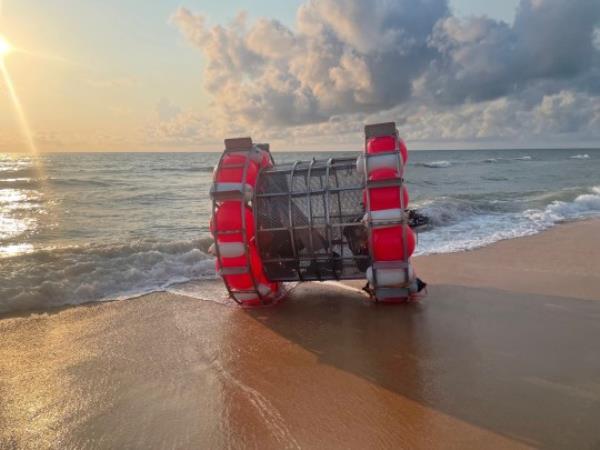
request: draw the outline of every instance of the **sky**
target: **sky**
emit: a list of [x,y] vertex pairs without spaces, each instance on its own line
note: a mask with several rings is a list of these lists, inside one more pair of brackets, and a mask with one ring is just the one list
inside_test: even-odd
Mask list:
[[355,0],[245,0],[241,1],[169,0],[150,2],[143,0],[0,0],[0,34],[17,49],[2,59],[24,113],[19,115],[5,79],[0,76],[0,152],[29,151],[32,146],[38,151],[219,151],[224,138],[250,135],[281,150],[354,150],[361,147],[363,124],[394,120],[412,149],[459,148],[600,147],[600,2],[596,0]]

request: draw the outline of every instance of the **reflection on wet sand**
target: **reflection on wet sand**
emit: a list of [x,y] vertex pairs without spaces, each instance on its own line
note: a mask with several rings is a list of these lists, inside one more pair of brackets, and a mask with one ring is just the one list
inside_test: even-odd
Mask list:
[[[427,303],[401,308],[375,308],[348,301],[346,293],[324,293],[321,287],[307,286],[296,292],[302,298],[284,305],[277,313],[257,313],[256,320],[273,330],[290,342],[310,351],[315,360],[312,364],[288,369],[289,363],[270,362],[278,368],[278,379],[289,380],[295,388],[281,387],[282,410],[299,422],[298,430],[331,429],[327,437],[341,447],[350,440],[358,446],[425,448],[444,442],[458,448],[477,447],[476,442],[511,446],[524,445],[561,448],[577,443],[579,449],[600,441],[595,425],[600,415],[600,361],[595,357],[600,330],[596,324],[600,316],[600,304],[563,299],[511,294],[494,290],[444,286],[434,287]],[[274,355],[260,359],[256,355],[240,359],[244,364],[244,373],[254,373]],[[272,390],[276,389],[268,381],[254,380]],[[311,324],[304,329],[298,323]]]

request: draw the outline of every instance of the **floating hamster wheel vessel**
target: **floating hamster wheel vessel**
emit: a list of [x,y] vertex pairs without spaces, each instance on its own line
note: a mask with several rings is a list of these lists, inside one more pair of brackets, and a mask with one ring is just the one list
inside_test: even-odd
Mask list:
[[211,190],[212,214],[210,228],[213,235],[217,272],[222,277],[231,298],[241,305],[252,306],[271,304],[284,297],[283,282],[368,279],[367,291],[374,301],[399,303],[418,299],[420,287],[409,259],[415,248],[415,234],[408,225],[407,208],[409,199],[403,176],[408,154],[405,144],[399,137],[394,122],[365,126],[365,150],[354,157],[315,159],[275,165],[268,144],[253,144],[250,138],[226,139],[224,151],[215,169]]

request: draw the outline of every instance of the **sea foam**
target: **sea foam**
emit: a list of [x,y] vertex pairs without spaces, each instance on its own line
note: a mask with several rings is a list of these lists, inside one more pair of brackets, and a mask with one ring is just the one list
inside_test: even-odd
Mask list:
[[440,161],[425,162],[420,164],[424,167],[431,168],[447,168],[452,166],[452,164],[450,161],[442,160]]
[[543,208],[534,208],[516,212],[509,212],[493,211],[488,207],[475,205],[468,202],[461,203],[451,202],[446,210],[439,204],[432,206],[425,206],[424,211],[431,216],[435,228],[420,234],[417,254],[422,255],[426,254],[454,252],[468,250],[488,245],[498,241],[536,234],[553,226],[561,221],[600,217],[600,185],[587,189],[587,193],[579,194],[571,201],[553,200]]
[[0,259],[0,271],[9,275],[0,284],[0,313],[15,310],[42,309],[68,304],[74,305],[89,302],[132,297],[151,292],[163,290],[175,284],[189,281],[215,278],[214,261],[206,251],[211,239],[165,243],[138,242],[127,245],[97,246],[42,250],[9,258]]

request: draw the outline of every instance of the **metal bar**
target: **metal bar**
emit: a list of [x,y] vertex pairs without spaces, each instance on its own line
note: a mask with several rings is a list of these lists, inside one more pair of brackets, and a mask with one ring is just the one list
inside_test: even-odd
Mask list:
[[[293,203],[292,202],[292,194],[294,187],[294,173],[298,164],[301,162],[299,161],[295,161],[290,172],[290,181],[288,201],[288,221],[292,250],[295,259],[299,258],[295,243],[295,239],[294,224],[292,210]],[[302,282],[303,278],[301,273],[300,268],[299,262],[297,262],[296,267],[298,277]]]
[[310,253],[312,260],[315,264],[315,269],[318,280],[321,281],[321,274],[315,257],[314,247],[314,243],[313,230],[314,232],[312,211],[311,181],[312,169],[316,160],[313,158],[309,164],[306,177],[308,206],[308,231],[309,237]]
[[231,200],[235,201],[239,200],[240,201],[244,201],[245,197],[245,193],[241,190],[221,191],[215,191],[211,189],[210,195],[213,200],[220,202]]
[[245,266],[237,266],[233,267],[221,268],[219,271],[219,275],[234,275],[245,274],[249,272],[249,268]]
[[391,178],[389,179],[368,181],[367,186],[372,189],[378,188],[402,186],[403,182],[404,182],[403,178]]
[[[301,281],[297,278],[288,277],[282,276],[276,276],[272,278],[272,281],[277,282],[286,282]],[[345,280],[352,280],[361,279],[363,276],[350,275],[346,275],[342,274],[339,278],[340,281]],[[302,281],[317,281],[317,279],[315,276],[314,278],[309,275],[307,275]]]
[[[371,190],[369,186],[369,160],[367,157],[363,168],[364,172],[365,187],[366,193],[366,200],[367,204],[365,206],[367,213],[367,223],[368,231],[367,229],[369,254],[372,262],[375,262],[373,242],[373,229],[371,209]],[[368,156],[368,128],[365,126],[365,139],[364,154]],[[373,288],[377,290],[377,271],[372,269]],[[375,297],[375,298],[377,302],[377,297]]]
[[[341,192],[340,190],[336,190],[337,195],[338,199],[338,204],[339,220],[341,221],[344,216],[342,213],[341,204],[342,203],[340,194]],[[340,247],[341,258],[345,257],[344,256],[344,239],[343,230],[340,231],[341,241],[342,241]],[[339,187],[339,183],[338,172],[337,167],[334,171],[334,174],[336,183],[336,187]],[[347,240],[346,243],[347,245]]]
[[[356,165],[356,158],[335,158],[334,160],[337,165],[340,167],[336,166],[337,170],[346,169],[353,169]],[[292,169],[286,166],[293,165],[292,163],[287,163],[281,165],[277,167],[270,168],[265,172],[268,174],[272,174],[288,172]],[[317,160],[317,163],[324,162],[327,160]]]
[[237,138],[225,139],[224,144],[225,142],[225,151],[228,152],[247,150],[252,149],[253,145],[251,137],[243,137],[241,138]]
[[[332,230],[330,212],[331,205],[330,204],[330,172],[332,163],[334,160],[333,158],[329,158],[326,163],[325,176],[326,182],[324,192],[324,200],[326,232],[326,237],[328,245],[328,250],[330,258],[330,263],[333,262],[333,253]],[[339,280],[339,275],[338,270],[334,269],[333,273],[334,273],[336,280]]]
[[372,219],[372,224],[377,228],[387,227],[398,226],[405,224],[404,219],[395,220],[393,219]]
[[[289,192],[274,192],[272,193],[262,193],[257,195],[257,198],[284,197],[289,195]],[[335,188],[330,188],[329,191],[330,192],[359,191],[364,189],[364,186],[351,186],[353,187]],[[306,191],[297,191],[293,193],[293,197],[300,197],[305,196],[309,193]],[[324,190],[316,190],[314,191],[310,191],[312,195],[320,194],[324,194],[328,191]],[[387,181],[386,179],[382,181]],[[397,184],[392,184],[393,186]]]
[[[359,227],[362,224],[359,222],[342,222],[344,223],[331,224],[331,227],[341,228],[351,226]],[[261,228],[259,232],[278,231],[287,231],[290,229],[287,227],[274,227],[272,228]],[[309,225],[298,225],[293,228],[296,230],[302,230],[309,229]],[[386,221],[381,223],[387,223]]]
[[[254,238],[255,244],[259,257],[261,256],[260,245],[258,237],[258,217],[255,216],[254,213],[256,209],[257,202],[256,201],[256,192],[257,192],[261,175],[263,169],[259,163],[259,169],[256,177],[255,184],[252,195],[252,207],[254,219]],[[268,152],[272,161],[272,156],[269,149],[269,144],[257,144],[258,147]]]
[[[340,261],[352,261],[355,259],[369,259],[369,256],[363,255],[354,255],[351,257],[330,257],[327,255],[322,256],[317,256],[315,259],[322,261],[327,261],[331,260]],[[314,260],[312,257],[299,257],[297,258],[271,258],[262,260],[263,263],[292,262],[299,261],[305,262]]]
[[365,126],[365,132],[366,140],[369,140],[370,138],[388,136],[394,135],[397,133],[396,128],[396,124],[393,122],[388,122],[386,123],[373,124]]

